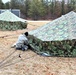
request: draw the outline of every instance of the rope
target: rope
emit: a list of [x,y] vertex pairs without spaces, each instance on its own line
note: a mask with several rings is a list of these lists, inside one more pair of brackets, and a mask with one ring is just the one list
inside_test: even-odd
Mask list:
[[14,51],[3,60],[0,62],[0,67],[2,63],[12,55],[16,52],[16,50]]
[[[15,57],[19,56],[17,55],[12,58],[8,60],[7,59],[13,55],[16,51],[15,49],[15,51],[8,55],[4,60],[0,62],[0,67],[3,66],[13,60],[17,58]],[[7,60],[7,61],[6,62],[6,60]]]
[[[22,54],[20,50],[20,53],[17,55],[13,56],[13,58],[11,58],[11,57],[16,51],[17,50],[14,51],[10,54],[3,60],[0,62],[0,69],[4,68],[5,67],[10,66],[16,63],[20,62],[21,60],[24,61],[24,60],[32,58],[33,57],[38,55],[32,55],[34,56],[30,57],[24,59],[23,60],[21,56],[24,52],[24,50]],[[18,59],[19,57],[18,62],[17,59],[17,57]],[[12,61],[16,60],[15,62]],[[7,58],[9,58],[10,56],[10,59]],[[20,61],[19,59],[21,59]],[[7,59],[8,59],[8,60],[7,61]],[[12,62],[14,63],[11,63]]]
[[[16,58],[18,55],[15,56],[12,58],[10,60],[6,61],[11,56],[16,52],[16,50],[14,51],[10,54],[5,59],[0,62],[0,69],[2,67],[2,68],[7,66],[9,66],[16,63],[19,61],[7,65],[5,64],[10,63],[10,61],[11,61],[17,58]],[[13,36],[13,35],[5,35],[5,36],[0,37],[0,38],[5,38],[5,37]],[[25,61],[26,59],[29,59],[31,58],[38,55],[34,55],[34,56],[28,58],[25,58]],[[37,27],[40,27],[41,26],[33,25],[33,24],[29,24],[33,26],[37,26]],[[21,60],[24,60],[21,58],[21,56],[20,56],[21,54],[19,54],[19,58],[21,58]],[[20,61],[20,60],[19,60]],[[6,62],[5,61],[6,61]]]
[[31,58],[36,56],[38,55],[34,55],[32,56],[24,59],[20,58],[22,59],[17,61],[16,62],[5,65],[1,67],[0,68],[1,69],[5,67],[13,65],[21,61],[22,60],[23,61]]

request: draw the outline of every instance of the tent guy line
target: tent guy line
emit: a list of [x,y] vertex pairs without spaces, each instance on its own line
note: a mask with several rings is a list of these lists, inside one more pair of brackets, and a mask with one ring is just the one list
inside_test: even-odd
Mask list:
[[14,51],[8,55],[5,59],[0,62],[0,65],[7,59],[13,54],[17,51],[16,50]]
[[15,62],[5,65],[1,67],[0,68],[1,69],[5,67],[7,67],[15,64],[20,62],[22,60],[22,61],[30,59],[38,55],[36,55],[36,54],[32,56],[27,58],[19,60]]
[[[20,54],[14,56],[10,60],[9,57],[11,57],[17,50],[14,51],[6,57],[5,59],[0,62],[0,69],[4,68],[4,67],[7,67],[13,65],[21,61],[24,61],[33,57],[37,56],[37,54],[34,55],[30,57],[24,58],[24,59],[20,56],[24,54],[24,52]],[[11,62],[16,59],[17,61],[13,62],[12,64]],[[17,60],[17,58],[20,58]],[[8,58],[9,60],[7,60]],[[6,60],[7,60],[7,61]],[[4,62],[5,61],[5,62]]]

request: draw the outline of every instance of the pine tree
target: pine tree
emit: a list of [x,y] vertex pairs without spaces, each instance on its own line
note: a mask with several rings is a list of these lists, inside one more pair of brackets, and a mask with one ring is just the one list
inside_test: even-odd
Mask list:
[[65,2],[66,1],[62,0],[62,5],[61,3],[62,7],[61,10],[61,14],[64,15],[65,13],[65,8],[64,10]]
[[30,16],[35,20],[39,18],[39,17],[43,17],[46,13],[46,8],[44,4],[41,0],[32,0],[30,4],[28,15]]
[[30,2],[30,0],[25,0],[25,4],[24,7],[25,11],[24,12],[26,16],[27,17],[28,17],[28,13]]
[[3,4],[2,0],[0,0],[0,9],[3,9],[4,7],[4,2]]
[[76,0],[68,0],[67,6],[68,10],[68,12],[75,10]]
[[9,9],[10,7],[10,3],[8,2],[6,3],[5,4],[5,9]]
[[19,5],[18,0],[11,0],[10,4],[10,8],[13,9],[19,8]]

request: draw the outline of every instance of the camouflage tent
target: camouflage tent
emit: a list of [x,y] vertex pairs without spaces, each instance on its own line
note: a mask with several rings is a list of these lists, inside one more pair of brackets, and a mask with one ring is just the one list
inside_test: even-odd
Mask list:
[[67,13],[69,14],[63,15],[59,18],[52,21],[53,22],[48,23],[41,27],[35,30],[29,32],[29,38],[30,42],[29,40],[31,46],[35,49],[36,52],[45,52],[51,55],[56,56],[76,56],[76,44],[75,46],[76,42],[76,13],[72,11],[71,12]]
[[13,30],[26,28],[27,26],[26,20],[22,19],[18,17],[14,14],[12,13],[8,10],[0,14],[0,30]]

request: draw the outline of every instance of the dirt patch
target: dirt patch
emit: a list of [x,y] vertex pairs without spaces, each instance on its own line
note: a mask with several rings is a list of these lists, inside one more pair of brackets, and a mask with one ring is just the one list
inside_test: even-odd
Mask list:
[[[43,25],[49,22],[50,21],[43,21],[45,22],[41,21],[43,22],[39,21],[41,22],[37,21],[39,22],[34,21],[36,22],[29,21],[28,29],[13,31],[0,31],[0,37],[8,35],[10,36],[4,38],[0,38],[0,75],[76,75],[76,58],[72,58],[56,57],[44,57],[40,56],[33,52],[34,51],[29,50],[25,52],[19,51],[15,51],[15,49],[11,48],[11,45],[15,42],[16,42],[17,39],[20,34],[26,32],[24,31],[28,31],[38,28],[38,27]],[[19,54],[21,54],[21,58],[19,58]],[[7,58],[5,57],[10,56]],[[39,26],[36,26],[37,25]]]

